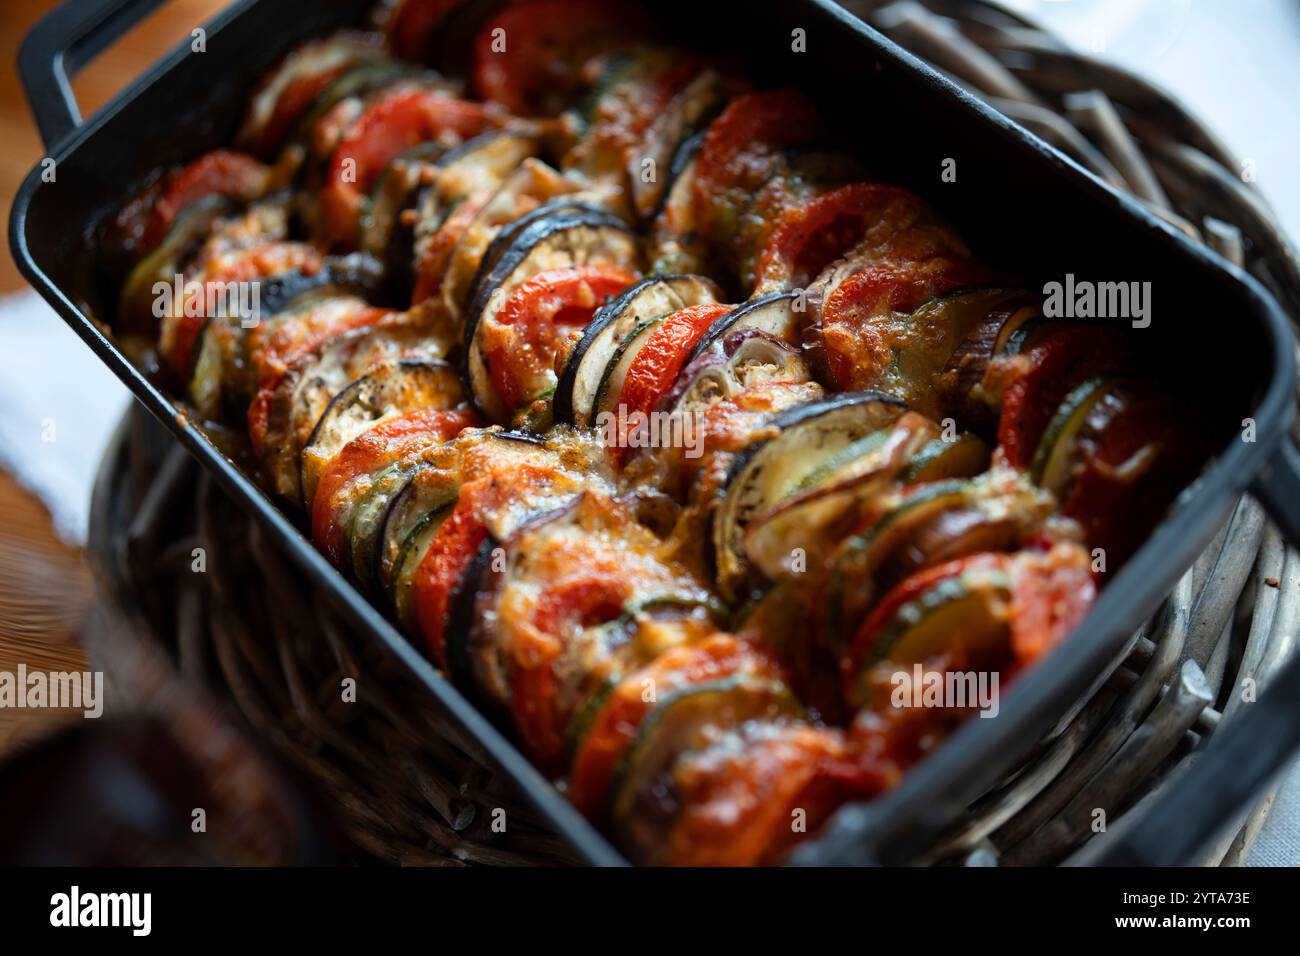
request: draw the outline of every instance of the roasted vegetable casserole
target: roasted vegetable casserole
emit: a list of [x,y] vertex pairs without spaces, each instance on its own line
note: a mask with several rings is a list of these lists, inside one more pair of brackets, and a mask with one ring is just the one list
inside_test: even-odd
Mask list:
[[836,124],[793,88],[753,88],[734,62],[665,43],[633,7],[600,0],[392,0],[366,28],[319,38],[292,51],[255,89],[235,145],[161,172],[104,225],[98,240],[117,291],[115,333],[304,526],[320,550],[516,740],[567,796],[634,861],[652,864],[772,863],[844,803],[881,794],[987,701],[899,697],[904,681],[951,691],[950,674],[992,676],[1005,685],[1069,637],[1104,583],[1142,541],[1205,457],[1194,413],[1136,359],[1123,326],[1045,317],[1041,295],[975,260],[961,238],[915,193],[871,179],[870,165],[837,143]]

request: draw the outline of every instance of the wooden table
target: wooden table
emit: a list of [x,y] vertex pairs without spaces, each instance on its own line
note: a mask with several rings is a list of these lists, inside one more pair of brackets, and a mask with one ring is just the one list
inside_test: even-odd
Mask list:
[[[15,672],[20,662],[35,670],[83,670],[87,664],[76,639],[86,611],[93,604],[93,590],[79,551],[57,539],[41,501],[0,469],[0,631],[0,671]],[[73,85],[84,114],[90,115],[150,63],[189,36],[191,29],[204,23],[224,4],[223,0],[170,0],[81,73]],[[45,153],[21,90],[15,66],[20,41],[56,0],[5,0],[0,5],[0,142],[0,204],[7,213],[22,179]],[[0,757],[21,742],[31,740],[77,716],[77,711],[0,710]],[[25,285],[8,252],[5,229],[5,254],[0,257],[0,294],[19,290]],[[0,315],[0,348],[4,339],[4,322]]]

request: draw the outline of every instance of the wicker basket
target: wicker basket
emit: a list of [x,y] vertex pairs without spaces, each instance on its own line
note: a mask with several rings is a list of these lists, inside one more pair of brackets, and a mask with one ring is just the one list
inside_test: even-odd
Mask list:
[[[561,842],[537,823],[524,801],[488,769],[476,746],[430,713],[412,679],[348,630],[261,533],[161,431],[136,410],[123,425],[105,461],[93,508],[91,549],[99,581],[131,628],[103,627],[92,640],[92,653],[124,692],[156,708],[169,681],[199,682],[226,697],[266,741],[326,790],[352,840],[381,861],[418,864],[554,864],[573,860]],[[1245,681],[1261,689],[1292,652],[1300,625],[1300,553],[1286,547],[1255,501],[1243,498],[1229,522],[1131,643],[1108,682],[1074,709],[1013,777],[981,799],[940,843],[917,862],[1020,865],[1062,862],[1089,841],[1097,808],[1112,822],[1176,780],[1200,741],[1241,709]],[[1172,99],[1131,74],[1069,50],[1031,23],[983,2],[942,0],[844,5],[1119,188],[1129,190],[1162,215],[1263,281],[1292,315],[1300,315],[1300,264],[1263,199],[1233,172],[1239,167],[1214,138]],[[1242,861],[1272,801],[1266,798],[1198,863],[1232,865]],[[508,810],[509,833],[494,833],[490,822],[496,807]],[[342,702],[343,679],[356,679],[357,702]]]

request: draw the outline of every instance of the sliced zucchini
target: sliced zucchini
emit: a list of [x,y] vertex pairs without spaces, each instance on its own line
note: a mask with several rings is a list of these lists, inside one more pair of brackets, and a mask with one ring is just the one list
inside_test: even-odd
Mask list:
[[796,407],[773,418],[764,434],[736,454],[724,486],[721,500],[713,516],[711,533],[717,587],[724,600],[733,603],[744,598],[752,581],[751,567],[744,550],[744,536],[751,521],[779,503],[822,463],[854,442],[896,421],[907,410],[900,400],[876,391],[841,395]]
[[719,733],[752,720],[776,720],[798,716],[802,710],[785,685],[767,676],[743,673],[684,687],[664,696],[641,722],[635,738],[617,766],[609,794],[609,815],[621,843],[635,850],[641,846],[646,834],[659,832],[654,825],[663,814],[674,812],[673,802],[664,783],[678,759],[709,744]]
[[858,705],[869,705],[872,691],[868,673],[877,664],[887,660],[891,665],[906,668],[943,656],[953,656],[963,668],[997,665],[1008,649],[1011,580],[1007,571],[996,567],[969,569],[953,577],[942,579],[900,607],[890,622],[883,627],[862,660],[858,673]]
[[483,333],[515,288],[539,272],[560,268],[607,264],[636,268],[640,258],[637,240],[623,221],[609,214],[582,211],[559,213],[537,219],[521,230],[485,275],[481,273],[468,309],[465,333],[465,352],[470,389],[478,408],[490,421],[506,421],[514,409],[504,409],[492,386],[482,346]]
[[963,432],[951,440],[940,437],[934,439],[914,456],[911,463],[900,477],[905,484],[938,481],[951,478],[970,477],[985,471],[989,465],[992,451],[983,440],[972,434]]
[[1079,384],[1065,396],[1043,434],[1031,463],[1030,476],[1035,483],[1056,494],[1061,494],[1070,482],[1076,440],[1092,409],[1111,389],[1116,380],[1101,377],[1093,377]]
[[570,354],[557,383],[554,404],[556,420],[588,427],[600,409],[595,407],[596,395],[611,359],[649,319],[671,313],[690,306],[718,301],[719,290],[712,280],[699,275],[651,276],[633,285],[612,301],[598,310]]
[[674,154],[667,181],[660,196],[660,204],[654,213],[651,234],[651,273],[708,273],[713,272],[713,248],[696,225],[693,183],[696,169],[695,159],[705,134],[703,130],[681,142]]
[[422,408],[451,408],[463,401],[463,389],[455,367],[443,361],[410,359],[386,363],[369,371],[334,396],[306,442],[301,456],[303,502],[310,509],[319,479],[326,466],[347,443],[383,419]]
[[849,444],[805,477],[791,493],[751,520],[743,538],[745,556],[760,573],[773,580],[817,573],[843,538],[876,513],[878,502],[921,447],[925,446],[937,430],[931,421],[913,413],[904,413],[894,423]]

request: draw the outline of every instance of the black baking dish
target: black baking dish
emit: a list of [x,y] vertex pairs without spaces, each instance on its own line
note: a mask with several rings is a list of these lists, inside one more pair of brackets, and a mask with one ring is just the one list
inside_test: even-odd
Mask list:
[[[1038,283],[1073,273],[1103,281],[1151,281],[1154,321],[1134,341],[1148,361],[1215,390],[1232,414],[1255,419],[1254,442],[1225,434],[1219,452],[1100,598],[1073,638],[1008,691],[998,720],[972,720],[890,793],[868,805],[844,807],[822,834],[795,854],[798,862],[888,862],[909,856],[1001,776],[1102,677],[1122,646],[1209,541],[1243,491],[1256,493],[1291,540],[1300,542],[1300,456],[1289,441],[1295,374],[1292,335],[1282,311],[1255,281],[1194,244],[1138,204],[1118,194],[826,0],[756,3],[721,0],[705,5],[662,0],[650,9],[667,24],[691,23],[683,41],[722,48],[742,57],[759,83],[795,85],[813,97],[842,138],[861,153],[879,178],[909,186],[931,201],[987,261]],[[293,523],[127,360],[101,327],[85,242],[92,226],[157,169],[228,142],[254,82],[288,49],[307,37],[360,21],[371,0],[240,0],[207,26],[203,53],[187,41],[81,126],[66,79],[160,0],[69,0],[33,30],[20,53],[20,70],[57,174],[51,183],[35,168],[17,195],[10,224],[13,253],[27,278],[139,399],[267,530],[346,619],[396,656],[428,690],[434,705],[462,726],[562,835],[592,864],[623,863],[617,851],[573,809],[532,764],[331,567]],[[1177,797],[1185,832],[1199,839],[1275,770],[1297,739],[1297,723],[1282,696],[1300,671],[1293,663],[1275,689],[1222,736],[1192,771],[1212,793]],[[1227,745],[1248,741],[1267,718],[1275,722],[1267,740],[1254,736],[1254,764],[1226,785]],[[1137,862],[1155,858],[1139,845],[1121,849]],[[956,160],[956,182],[940,181],[946,159]],[[803,29],[807,52],[791,40]]]

